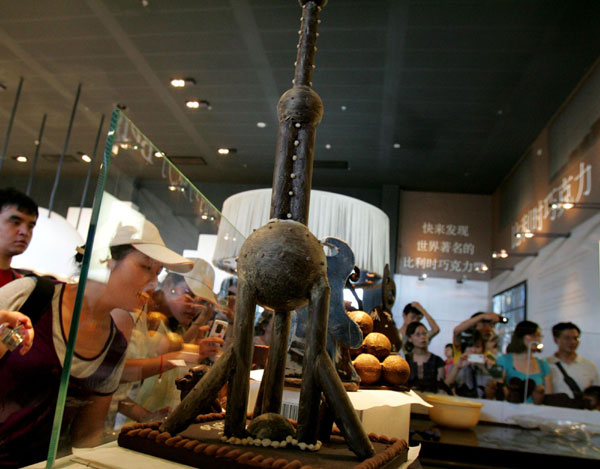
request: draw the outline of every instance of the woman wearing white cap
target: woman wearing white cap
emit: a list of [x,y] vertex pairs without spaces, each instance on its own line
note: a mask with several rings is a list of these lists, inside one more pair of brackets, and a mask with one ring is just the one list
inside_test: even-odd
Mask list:
[[[189,365],[196,365],[202,360],[218,355],[224,342],[220,337],[203,338],[203,334],[208,330],[208,324],[215,314],[214,308],[218,302],[213,291],[214,271],[211,265],[203,259],[194,259],[194,267],[190,272],[182,274],[170,272],[152,294],[152,299],[149,304],[150,318],[162,312],[168,323],[158,326],[158,333],[148,340],[148,327],[144,313],[131,313],[122,309],[111,312],[118,326],[129,340],[125,370],[120,381],[124,383],[116,394],[111,407],[123,414],[116,416],[115,429],[119,428],[129,419],[136,421],[147,421],[159,419],[171,410],[179,401],[180,392],[175,388],[175,380],[183,375],[188,368],[176,369],[176,362],[183,360]],[[180,352],[181,343],[170,344],[166,337],[173,337],[171,330],[175,332],[174,336],[188,344],[193,343],[197,346],[186,348],[185,352]],[[141,386],[134,388],[132,383],[143,381]]]
[[[92,446],[100,442],[104,421],[112,396],[120,380],[127,342],[112,320],[110,313],[115,307],[130,310],[141,307],[147,296],[145,292],[156,286],[158,273],[165,267],[184,273],[193,268],[191,262],[167,248],[154,225],[146,220],[142,227],[120,226],[110,244],[111,255],[107,265],[110,273],[106,283],[88,279],[82,304],[69,385],[67,404],[62,429],[69,429],[73,446]],[[46,458],[63,363],[70,329],[78,284],[67,284],[58,282],[51,285],[50,294],[37,313],[30,314],[35,334],[32,347],[24,356],[17,351],[6,353],[0,360],[0,401],[3,405],[0,415],[0,460],[3,466],[20,467]],[[38,285],[48,284],[46,280],[27,277],[10,283],[0,289],[0,310],[13,311],[27,308],[26,301],[31,297],[40,298]]]

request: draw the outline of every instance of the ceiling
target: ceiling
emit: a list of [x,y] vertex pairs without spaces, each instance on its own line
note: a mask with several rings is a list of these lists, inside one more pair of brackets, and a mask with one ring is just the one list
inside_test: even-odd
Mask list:
[[[315,168],[314,187],[345,186],[372,188],[395,184],[404,189],[491,194],[600,55],[600,1],[505,0],[330,0],[322,13],[313,87],[322,97],[326,113],[317,130],[315,161],[348,162],[349,170]],[[9,157],[22,153],[32,154],[44,112],[48,115],[40,153],[61,154],[78,82],[83,86],[67,153],[91,152],[102,113],[108,115],[117,102],[127,107],[125,112],[167,156],[204,158],[206,165],[188,164],[185,157],[176,161],[192,181],[271,185],[277,130],[276,101],[291,85],[301,11],[296,0],[75,0],[65,1],[0,0],[0,81],[7,89],[0,92],[0,139],[4,139],[19,79],[25,78],[0,179],[30,171]],[[180,89],[169,86],[171,77],[194,77],[196,85]],[[184,103],[189,98],[208,100],[212,109],[188,110]],[[57,159],[42,158],[38,171],[53,173]],[[74,160],[63,167],[72,174],[85,171],[85,164]],[[221,146],[237,148],[236,154],[220,158],[216,150]]]

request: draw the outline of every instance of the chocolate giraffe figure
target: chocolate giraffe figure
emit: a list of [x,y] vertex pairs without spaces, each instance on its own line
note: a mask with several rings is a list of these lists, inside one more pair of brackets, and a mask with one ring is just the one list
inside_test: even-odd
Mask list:
[[330,289],[327,278],[325,253],[320,243],[307,227],[312,174],[315,131],[324,111],[320,97],[311,89],[319,13],[328,0],[300,0],[303,11],[293,87],[282,95],[278,104],[279,127],[271,206],[271,220],[248,237],[241,249],[238,259],[238,286],[233,343],[163,424],[160,429],[174,434],[190,423],[203,402],[213,398],[228,379],[228,396],[224,434],[229,437],[246,438],[246,416],[253,345],[253,327],[256,304],[275,310],[275,315],[269,356],[263,378],[260,410],[254,414],[279,413],[281,407],[291,311],[308,303],[309,309],[297,434],[298,441],[310,444],[316,443],[319,421],[319,410],[322,392],[335,420],[351,450],[361,459],[372,457],[374,450],[343,387],[342,383],[326,350],[326,340]]

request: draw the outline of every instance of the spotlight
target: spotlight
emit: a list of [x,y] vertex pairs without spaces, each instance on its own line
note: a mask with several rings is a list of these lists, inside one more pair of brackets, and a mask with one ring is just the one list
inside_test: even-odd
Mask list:
[[205,100],[204,100],[191,99],[186,101],[186,106],[190,109],[198,109],[203,108],[209,110],[213,109],[212,108],[209,102]]
[[166,155],[162,152],[158,151],[157,150],[154,154],[155,157],[158,158],[162,158]]
[[234,148],[230,148],[222,147],[217,149],[218,154],[224,156],[236,153],[238,151]]
[[25,155],[19,155],[15,157],[15,160],[20,163],[26,163],[28,161],[28,157]]
[[509,256],[508,252],[504,249],[503,249],[499,251],[494,251],[492,254],[492,258],[506,258]]
[[174,185],[169,185],[168,188],[170,191],[176,191],[177,189],[178,188]]
[[594,202],[579,202],[561,201],[555,200],[551,202],[550,201],[549,205],[552,210],[562,209],[565,210],[569,210],[573,208],[588,209],[592,209],[596,210],[600,209],[600,203]]
[[266,123],[264,122],[257,122],[256,126],[260,128],[264,128],[266,127]]
[[529,239],[534,237],[534,236],[538,237],[551,238],[570,238],[570,233],[551,233],[537,232],[525,231],[523,232],[518,232],[514,235],[517,239],[521,239],[525,238]]
[[170,82],[170,86],[177,88],[182,88],[188,85],[195,85],[197,81],[193,78],[173,78]]
[[81,159],[86,163],[90,163],[92,161],[91,157],[87,154],[85,154],[85,153],[81,155]]

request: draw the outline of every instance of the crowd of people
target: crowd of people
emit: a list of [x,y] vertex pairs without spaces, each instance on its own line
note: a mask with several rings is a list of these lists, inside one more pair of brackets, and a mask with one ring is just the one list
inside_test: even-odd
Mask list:
[[[128,421],[149,421],[165,415],[181,401],[174,381],[194,365],[215,360],[228,337],[223,333],[212,334],[211,327],[218,322],[226,324],[233,318],[231,297],[220,303],[214,293],[214,272],[212,266],[202,259],[186,259],[168,248],[154,225],[146,220],[139,226],[119,225],[109,244],[109,256],[103,261],[108,272],[106,281],[87,278],[82,298],[78,298],[79,284],[61,281],[55,278],[28,274],[11,268],[12,258],[24,252],[30,243],[38,215],[37,204],[26,195],[13,189],[0,189],[0,323],[4,331],[17,331],[22,343],[0,344],[0,467],[21,467],[45,459],[47,455],[67,348],[74,345],[60,440],[66,448],[96,446],[106,437],[107,423],[113,429]],[[79,315],[74,314],[78,300],[81,306]],[[159,281],[159,273],[168,272],[165,278]],[[81,251],[75,259],[81,261]],[[77,337],[71,345],[72,335]]]
[[[205,260],[183,258],[165,245],[156,226],[146,220],[141,227],[119,225],[109,245],[110,254],[105,262],[109,274],[104,282],[88,278],[82,298],[78,294],[78,284],[22,273],[10,267],[13,257],[25,252],[31,240],[39,212],[36,203],[15,189],[0,189],[0,324],[4,330],[18,330],[22,342],[14,351],[2,341],[0,348],[0,466],[19,467],[46,459],[67,347],[74,346],[63,425],[63,437],[69,446],[93,446],[101,442],[107,427],[115,429],[129,421],[148,421],[168,415],[181,399],[175,384],[193,365],[210,365],[229,339],[235,306],[236,279],[227,279],[221,287],[222,299],[214,296],[214,270]],[[414,389],[490,399],[600,409],[600,382],[595,364],[577,354],[581,331],[574,323],[562,322],[552,328],[557,351],[546,359],[539,358],[540,326],[528,320],[517,324],[505,354],[500,354],[495,326],[503,318],[495,313],[477,313],[454,328],[453,341],[445,346],[445,360],[431,352],[428,346],[441,329],[423,305],[413,301],[403,309],[403,323],[398,330],[411,371],[408,385]],[[269,344],[272,312],[266,309],[256,320],[256,344]],[[75,313],[77,301],[81,305],[78,317]],[[69,341],[76,330],[76,340]]]
[[[498,336],[495,332],[495,325],[504,319],[499,314],[488,312],[478,312],[456,326],[453,331],[453,342],[446,344],[444,350],[445,360],[428,350],[432,338],[440,331],[435,321],[422,305],[414,301],[404,308],[402,325],[398,330],[403,339],[405,357],[411,368],[408,386],[417,390],[429,392],[442,392],[468,397],[503,400],[515,403],[521,402],[600,410],[600,378],[595,363],[577,354],[581,333],[579,327],[571,322],[560,322],[552,328],[553,339],[557,347],[555,353],[546,358],[538,358],[542,350],[542,336],[540,327],[534,322],[525,320],[517,323],[504,355],[498,348]],[[424,318],[428,321],[429,329],[420,321]]]

